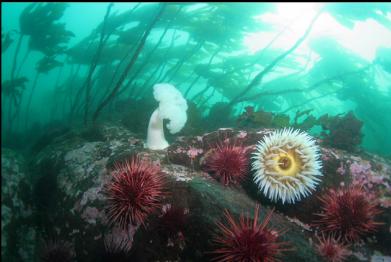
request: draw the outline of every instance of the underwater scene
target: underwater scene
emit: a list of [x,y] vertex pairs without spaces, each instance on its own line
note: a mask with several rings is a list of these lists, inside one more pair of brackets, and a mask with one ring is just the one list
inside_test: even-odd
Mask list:
[[2,261],[43,261],[70,262],[138,261],[145,262],[201,261],[266,262],[278,261],[321,262],[362,261],[391,262],[391,3],[263,3],[131,2],[13,3],[1,3],[2,36],[1,55],[1,255]]

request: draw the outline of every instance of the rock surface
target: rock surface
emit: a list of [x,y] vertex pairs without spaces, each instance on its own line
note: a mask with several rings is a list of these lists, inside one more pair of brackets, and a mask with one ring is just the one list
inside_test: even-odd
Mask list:
[[[225,140],[247,147],[249,156],[252,152],[257,141],[273,130],[245,131],[224,129],[194,137],[178,137],[166,151],[151,151],[143,148],[143,138],[139,138],[123,127],[116,125],[106,125],[99,128],[98,135],[87,135],[75,132],[58,137],[33,155],[29,163],[29,174],[22,171],[23,159],[15,153],[8,150],[2,150],[2,194],[4,200],[2,206],[2,229],[9,230],[11,223],[28,225],[26,229],[19,228],[28,234],[12,236],[25,248],[26,255],[33,256],[29,250],[37,250],[35,256],[39,256],[40,242],[36,240],[35,245],[29,240],[54,238],[72,243],[77,256],[77,261],[101,261],[105,239],[123,239],[124,235],[129,237],[128,246],[131,250],[130,256],[136,261],[209,261],[214,245],[211,240],[217,231],[216,222],[222,219],[224,209],[228,209],[236,217],[242,212],[253,215],[255,204],[261,203],[261,220],[270,208],[276,208],[271,221],[272,226],[288,230],[281,238],[291,243],[293,251],[286,252],[283,261],[321,261],[313,246],[315,228],[310,226],[313,212],[319,211],[318,196],[328,188],[355,182],[363,184],[366,190],[377,195],[382,206],[383,213],[380,219],[384,224],[377,234],[369,237],[368,241],[353,247],[354,255],[349,257],[349,261],[369,261],[371,256],[391,256],[391,250],[385,243],[390,243],[391,239],[390,227],[391,223],[390,206],[391,165],[389,161],[373,155],[354,156],[344,151],[328,148],[322,148],[322,156],[324,179],[314,194],[295,205],[283,205],[272,203],[263,197],[252,183],[250,171],[246,181],[239,185],[227,187],[222,185],[206,172],[203,166],[205,154],[217,143]],[[168,193],[161,211],[150,216],[145,227],[137,226],[129,228],[127,232],[116,227],[109,226],[104,210],[105,197],[102,193],[102,188],[111,178],[111,171],[115,162],[127,159],[135,153],[160,166],[165,175]],[[183,207],[187,213],[187,226],[177,235],[168,237],[159,232],[159,220],[166,205]],[[6,233],[2,242],[2,255],[13,252],[11,246],[14,240]],[[23,196],[23,192],[32,194],[33,203]],[[26,183],[28,176],[33,183]],[[31,228],[38,228],[37,233]]]
[[2,258],[6,261],[27,261],[33,257],[34,251],[34,244],[36,237],[36,233],[33,228],[32,217],[32,209],[31,194],[32,190],[29,178],[26,172],[26,165],[22,155],[8,149],[2,149],[1,156],[2,163],[1,167],[2,179],[1,187],[2,193],[1,216],[1,252]]

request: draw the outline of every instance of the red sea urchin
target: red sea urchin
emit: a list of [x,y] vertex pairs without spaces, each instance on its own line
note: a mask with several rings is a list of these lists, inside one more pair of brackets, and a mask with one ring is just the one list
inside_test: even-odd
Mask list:
[[265,217],[262,223],[258,225],[259,209],[259,205],[256,205],[255,209],[254,220],[252,221],[249,217],[245,217],[241,214],[238,224],[226,209],[225,216],[228,222],[227,226],[217,221],[217,226],[221,231],[220,235],[215,237],[215,242],[221,247],[212,252],[213,253],[218,255],[213,261],[239,261],[244,262],[279,261],[276,257],[284,251],[291,250],[285,247],[287,243],[277,241],[281,232],[268,228],[267,226],[272,216],[273,211],[270,211]]
[[333,262],[341,262],[345,260],[352,253],[348,250],[348,246],[341,242],[341,237],[335,238],[335,236],[329,236],[326,238],[322,233],[322,237],[317,236],[318,242],[316,246],[317,251],[326,261]]
[[130,260],[129,253],[132,247],[132,237],[131,230],[125,230],[115,226],[111,233],[105,235],[104,240],[104,250],[102,254],[100,254],[100,259],[99,261],[103,262],[116,261],[114,262],[128,261]]
[[226,144],[219,144],[214,148],[213,148],[209,156],[207,157],[206,162],[207,169],[209,172],[213,172],[217,179],[226,186],[230,184],[240,183],[244,178],[246,174],[248,167],[248,159],[246,155],[246,151],[245,147]]
[[373,198],[363,191],[361,187],[353,186],[349,186],[351,187],[338,189],[339,190],[330,189],[326,194],[319,198],[322,204],[322,213],[315,214],[320,217],[316,224],[320,226],[322,231],[325,232],[340,235],[347,241],[356,241],[366,234],[375,231],[377,226],[382,223],[374,222],[374,217],[381,212],[377,207],[377,205]]
[[122,164],[117,164],[113,173],[113,179],[105,188],[104,192],[107,197],[108,204],[106,209],[110,223],[118,223],[122,228],[126,228],[131,223],[134,225],[143,224],[148,215],[157,210],[161,205],[160,200],[164,194],[163,187],[163,182],[162,175],[159,168],[137,157],[136,157]]

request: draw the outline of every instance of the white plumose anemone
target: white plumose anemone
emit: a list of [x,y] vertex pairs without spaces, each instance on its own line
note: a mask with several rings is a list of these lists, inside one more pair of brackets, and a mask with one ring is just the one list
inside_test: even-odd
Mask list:
[[177,133],[185,126],[187,119],[187,110],[188,108],[186,99],[182,95],[173,85],[165,83],[154,84],[154,90],[153,94],[155,99],[159,102],[159,106],[152,114],[148,126],[146,147],[152,150],[162,150],[168,147],[169,145],[164,136],[163,120],[167,119],[171,121],[166,125],[171,134]]
[[256,150],[253,156],[252,170],[255,170],[254,181],[262,192],[270,199],[275,202],[279,199],[284,203],[294,203],[311,194],[311,191],[315,189],[319,182],[322,175],[320,171],[321,167],[320,156],[320,152],[313,138],[306,133],[289,128],[276,131],[257,143]]

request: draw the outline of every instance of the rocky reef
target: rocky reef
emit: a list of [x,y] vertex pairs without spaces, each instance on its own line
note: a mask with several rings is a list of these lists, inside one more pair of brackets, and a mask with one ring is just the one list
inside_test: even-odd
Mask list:
[[[354,155],[343,150],[326,147],[321,148],[322,171],[323,176],[319,186],[310,196],[295,204],[274,203],[265,198],[252,181],[252,172],[249,165],[246,178],[237,184],[227,186],[216,180],[206,167],[206,159],[216,145],[225,141],[245,148],[247,156],[251,156],[257,142],[273,130],[267,129],[248,131],[229,129],[221,129],[198,136],[187,136],[177,137],[166,151],[152,151],[144,148],[144,138],[137,136],[122,126],[115,124],[107,124],[99,127],[94,134],[83,131],[73,130],[51,140],[50,144],[40,147],[40,151],[26,157],[7,149],[2,149],[2,257],[8,261],[37,260],[49,252],[58,252],[41,243],[53,240],[74,255],[75,261],[107,261],[114,254],[133,261],[209,261],[214,258],[213,252],[216,248],[213,238],[218,230],[216,223],[224,218],[224,210],[228,210],[235,218],[244,213],[253,218],[256,203],[261,204],[259,220],[263,220],[268,212],[274,208],[269,225],[281,231],[280,239],[291,247],[280,256],[283,261],[323,261],[316,248],[318,229],[314,224],[314,213],[320,211],[320,196],[329,189],[354,184],[361,184],[366,193],[376,195],[381,213],[376,220],[382,222],[376,231],[349,247],[352,252],[346,261],[390,261],[391,251],[387,243],[391,243],[391,161],[378,156],[364,153]],[[159,211],[148,216],[144,225],[132,225],[125,229],[111,224],[105,211],[106,201],[103,189],[111,179],[115,163],[126,160],[136,155],[160,167],[164,175],[167,193],[163,197]]]

